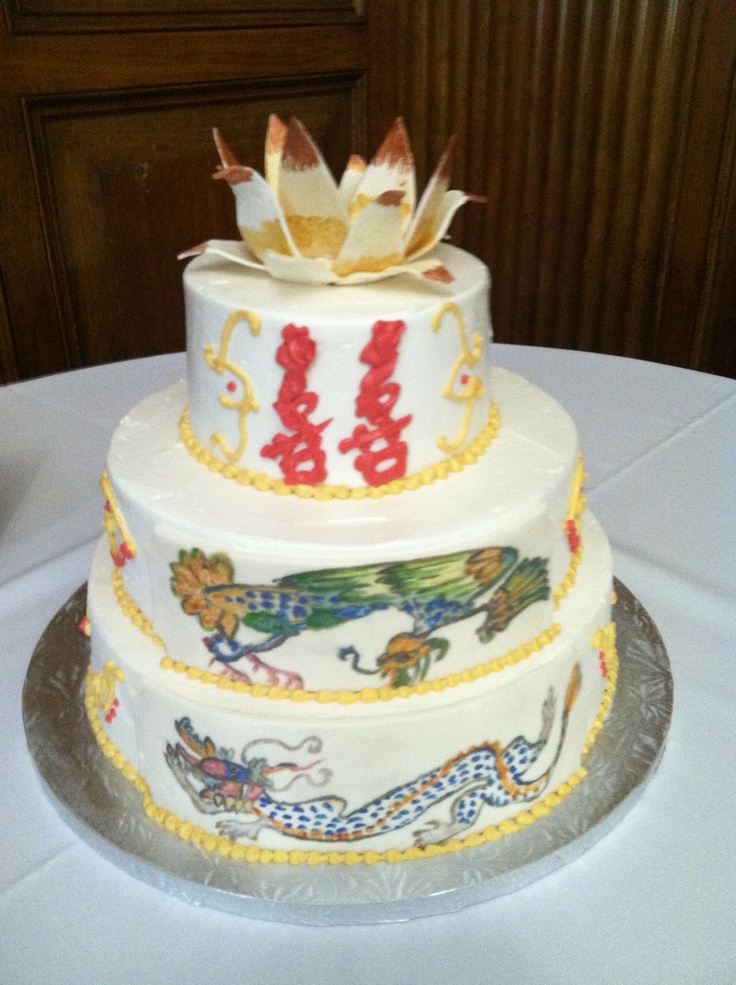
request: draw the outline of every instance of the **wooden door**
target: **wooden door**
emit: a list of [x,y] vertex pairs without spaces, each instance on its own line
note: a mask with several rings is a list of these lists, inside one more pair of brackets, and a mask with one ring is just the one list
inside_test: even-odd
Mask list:
[[335,168],[343,166],[351,149],[365,149],[366,120],[367,24],[360,0],[199,0],[190,6],[163,0],[8,0],[0,33],[0,205],[2,209],[0,366],[6,381],[93,364],[183,349],[184,325],[179,252],[208,238],[237,238],[231,192],[210,178],[217,162],[211,127],[218,126],[235,151],[251,164],[262,164],[266,122],[271,111],[302,118]]

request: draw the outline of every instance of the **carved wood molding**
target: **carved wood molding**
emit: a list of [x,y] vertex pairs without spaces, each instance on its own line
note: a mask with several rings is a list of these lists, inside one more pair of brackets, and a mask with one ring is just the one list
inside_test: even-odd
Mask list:
[[323,25],[363,21],[365,17],[364,0],[237,0],[200,0],[189,5],[176,0],[149,0],[143,5],[135,0],[21,0],[4,0],[9,31],[13,35],[39,34],[118,33],[146,31],[170,31],[228,29],[256,26],[263,27]]

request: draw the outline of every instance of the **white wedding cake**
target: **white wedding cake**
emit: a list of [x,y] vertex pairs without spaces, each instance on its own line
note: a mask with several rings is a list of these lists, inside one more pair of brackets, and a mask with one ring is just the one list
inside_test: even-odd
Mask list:
[[466,848],[513,832],[551,811],[584,776],[585,758],[611,703],[617,667],[611,608],[612,570],[608,539],[585,506],[583,461],[574,422],[552,397],[492,363],[488,273],[481,261],[440,241],[465,194],[449,190],[449,150],[417,205],[411,152],[400,120],[369,165],[354,156],[337,184],[302,125],[272,118],[267,138],[265,178],[238,163],[217,134],[221,177],[234,189],[242,242],[211,241],[197,248],[184,273],[187,320],[187,379],[145,399],[121,422],[113,438],[103,479],[105,530],[90,573],[88,599],[91,657],[85,704],[102,750],[141,793],[147,814],[178,836],[236,859],[304,864],[401,861]]

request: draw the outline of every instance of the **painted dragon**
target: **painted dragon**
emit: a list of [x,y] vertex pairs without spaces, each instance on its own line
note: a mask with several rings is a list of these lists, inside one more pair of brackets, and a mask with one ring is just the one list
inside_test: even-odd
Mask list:
[[[300,841],[325,844],[350,843],[414,825],[434,806],[451,799],[448,820],[431,819],[413,831],[414,844],[420,847],[458,837],[471,828],[485,806],[500,807],[534,801],[546,788],[563,748],[569,715],[581,687],[580,665],[574,665],[566,692],[558,741],[552,760],[545,770],[529,778],[528,773],[544,751],[552,731],[556,701],[551,687],[542,708],[542,727],[536,742],[519,735],[503,747],[498,741],[486,742],[348,812],[345,801],[334,795],[290,803],[276,798],[276,776],[291,775],[290,785],[299,774],[315,785],[324,785],[332,780],[330,772],[323,768],[317,782],[310,776],[322,760],[300,765],[296,762],[281,762],[269,767],[267,756],[251,756],[255,743],[245,747],[242,763],[234,762],[228,750],[218,750],[210,738],[199,739],[188,718],[175,723],[181,742],[167,745],[165,758],[174,775],[199,811],[209,815],[221,813],[232,815],[216,823],[219,832],[233,841],[245,837],[255,840],[260,830],[267,827]],[[316,736],[302,742],[313,755],[322,745]]]
[[[303,686],[300,675],[269,666],[258,655],[274,649],[303,632],[324,630],[387,609],[395,609],[412,618],[412,628],[391,637],[382,653],[366,667],[359,652],[352,645],[340,649],[337,656],[350,661],[354,670],[366,674],[382,674],[394,688],[424,678],[432,660],[442,659],[449,647],[448,641],[436,633],[444,627],[475,616],[483,617],[475,632],[482,643],[488,642],[527,607],[550,596],[547,562],[540,558],[522,558],[514,547],[488,547],[435,557],[295,573],[267,585],[235,583],[232,563],[226,554],[207,556],[200,550],[182,551],[172,568],[171,585],[185,612],[198,616],[203,627],[211,632],[203,641],[228,675],[252,683],[263,681],[296,689]],[[243,643],[235,639],[241,625],[264,637],[260,641]],[[231,665],[238,661],[249,670],[235,670]]]

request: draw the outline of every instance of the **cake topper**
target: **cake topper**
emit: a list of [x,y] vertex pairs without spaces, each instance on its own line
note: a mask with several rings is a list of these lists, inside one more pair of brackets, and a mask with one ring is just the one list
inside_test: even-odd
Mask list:
[[484,200],[449,187],[455,139],[449,141],[420,200],[417,205],[414,161],[403,120],[397,118],[370,164],[352,154],[340,182],[336,183],[318,148],[300,121],[292,118],[286,124],[274,114],[269,119],[265,152],[265,177],[239,163],[215,128],[214,137],[221,163],[213,177],[228,182],[236,198],[236,219],[243,241],[210,240],[181,254],[180,258],[208,252],[265,272],[278,279],[318,284],[357,284],[408,273],[432,282],[451,283],[453,274],[430,252],[445,235],[455,213],[464,202]]

